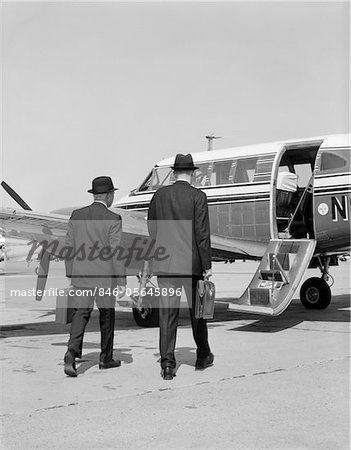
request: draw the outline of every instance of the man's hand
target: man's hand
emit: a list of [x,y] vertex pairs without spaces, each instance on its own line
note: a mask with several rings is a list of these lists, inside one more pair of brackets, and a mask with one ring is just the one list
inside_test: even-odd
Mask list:
[[120,299],[123,297],[124,297],[126,290],[126,286],[124,285],[120,286],[118,286],[118,293],[117,298]]
[[205,279],[208,279],[213,275],[212,270],[213,269],[209,269],[205,271],[204,276]]

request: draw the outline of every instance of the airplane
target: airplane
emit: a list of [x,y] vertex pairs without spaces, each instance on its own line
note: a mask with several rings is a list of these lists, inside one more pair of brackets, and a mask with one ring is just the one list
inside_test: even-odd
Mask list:
[[[240,298],[228,301],[228,310],[270,316],[278,316],[289,306],[307,268],[320,268],[321,277],[313,277],[306,280],[300,288],[300,301],[307,309],[325,309],[331,302],[331,290],[328,283],[330,266],[337,266],[340,258],[344,258],[350,253],[350,195],[351,168],[350,135],[344,134],[291,140],[202,152],[192,153],[194,164],[200,168],[194,174],[193,185],[205,192],[208,199],[210,221],[212,257],[213,261],[255,260],[260,262],[252,280]],[[174,156],[157,163],[142,183],[128,195],[114,203],[112,209],[122,216],[123,226],[123,243],[127,246],[137,237],[147,243],[146,211],[155,190],[175,182],[172,168]],[[51,254],[57,257],[59,250],[64,244],[65,231],[72,208],[60,210],[60,214],[47,214],[30,212],[28,206],[5,182],[1,184],[26,211],[14,211],[7,208],[0,209],[0,220],[4,228],[13,229],[24,237],[35,239],[55,239],[60,243]],[[156,326],[158,319],[155,297],[152,293],[143,297],[142,305],[132,298],[134,319],[139,326]],[[50,259],[50,252],[43,252],[40,263],[37,288],[45,285]],[[152,277],[145,264],[137,266],[129,274],[138,270],[140,286],[153,284]]]

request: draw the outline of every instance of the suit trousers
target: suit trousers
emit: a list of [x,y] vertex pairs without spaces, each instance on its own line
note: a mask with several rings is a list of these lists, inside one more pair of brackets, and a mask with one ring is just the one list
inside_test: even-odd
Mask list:
[[96,294],[94,295],[94,288],[81,288],[75,287],[75,294],[72,298],[73,314],[70,330],[70,337],[68,343],[68,349],[64,360],[72,359],[72,357],[81,357],[82,352],[84,332],[94,306],[94,299],[99,309],[99,318],[101,338],[101,345],[100,362],[110,362],[113,358],[113,346],[115,318],[115,296],[111,295],[99,295],[99,288],[96,289]]
[[195,319],[195,300],[197,281],[203,278],[194,276],[186,278],[172,277],[164,277],[158,276],[158,283],[161,293],[160,299],[159,320],[160,329],[159,344],[161,359],[161,367],[163,368],[167,366],[176,367],[176,361],[174,352],[175,348],[180,304],[180,295],[176,295],[176,290],[183,287],[186,295],[190,314],[193,335],[197,348],[197,358],[204,358],[208,356],[210,352],[208,341],[207,321],[204,319]]

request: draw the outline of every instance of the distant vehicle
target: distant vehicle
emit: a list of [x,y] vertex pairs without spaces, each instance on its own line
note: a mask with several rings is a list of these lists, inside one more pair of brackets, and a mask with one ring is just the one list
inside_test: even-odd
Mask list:
[[[331,300],[331,292],[328,282],[330,266],[337,265],[339,259],[350,253],[350,156],[350,135],[331,136],[247,146],[192,154],[195,164],[200,168],[195,172],[193,184],[204,191],[208,198],[211,229],[211,247],[214,261],[253,260],[262,260],[251,282],[241,297],[229,303],[228,308],[237,311],[274,316],[281,314],[288,306],[307,268],[318,267],[321,271],[321,278],[315,277],[307,279],[300,289],[300,300],[306,308],[319,309],[327,308]],[[134,236],[147,236],[145,215],[150,201],[156,190],[175,181],[171,167],[174,161],[174,157],[158,162],[141,185],[127,196],[115,203],[113,207],[123,218],[124,239]],[[0,209],[1,226],[17,230],[24,236],[39,239],[64,236],[70,210],[62,210],[61,215],[16,211]],[[150,326],[157,323],[157,312],[153,306],[154,297],[145,296],[143,309],[134,307],[134,317],[139,325]],[[42,274],[47,274],[48,265],[43,257]],[[141,277],[142,282],[148,281],[144,272]]]

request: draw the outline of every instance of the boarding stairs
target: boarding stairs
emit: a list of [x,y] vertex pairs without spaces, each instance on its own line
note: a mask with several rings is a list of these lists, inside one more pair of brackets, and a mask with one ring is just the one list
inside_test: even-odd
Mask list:
[[271,239],[257,270],[248,287],[239,299],[229,303],[228,308],[230,310],[270,316],[276,316],[282,313],[289,305],[298,286],[301,281],[313,255],[316,244],[315,239]]

